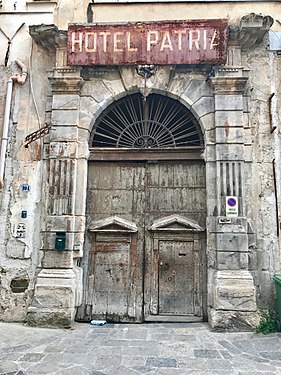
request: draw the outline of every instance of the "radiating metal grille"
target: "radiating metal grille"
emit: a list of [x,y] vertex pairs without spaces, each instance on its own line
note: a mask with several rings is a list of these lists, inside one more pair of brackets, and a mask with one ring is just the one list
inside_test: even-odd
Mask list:
[[171,148],[197,146],[203,146],[203,141],[201,131],[197,122],[189,110],[182,104],[178,101],[162,95],[156,94],[151,94],[147,98],[143,98],[141,94],[132,94],[115,102],[106,109],[98,119],[91,136],[91,147],[137,148],[141,149],[156,148]]

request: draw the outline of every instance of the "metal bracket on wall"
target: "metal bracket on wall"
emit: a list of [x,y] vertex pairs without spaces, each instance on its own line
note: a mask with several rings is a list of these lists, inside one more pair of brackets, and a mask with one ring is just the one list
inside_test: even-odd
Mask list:
[[156,71],[155,66],[153,65],[138,65],[136,69],[138,74],[139,75],[144,78],[146,79],[151,77],[151,76],[155,75]]
[[25,148],[28,148],[29,144],[36,140],[41,138],[48,134],[49,134],[50,131],[52,126],[50,124],[46,124],[45,126],[38,130],[26,136],[25,140],[26,144],[25,143]]
[[147,88],[147,79],[156,74],[156,70],[155,65],[138,65],[136,69],[138,75],[139,75],[144,78],[144,91],[143,95],[145,99],[148,95]]

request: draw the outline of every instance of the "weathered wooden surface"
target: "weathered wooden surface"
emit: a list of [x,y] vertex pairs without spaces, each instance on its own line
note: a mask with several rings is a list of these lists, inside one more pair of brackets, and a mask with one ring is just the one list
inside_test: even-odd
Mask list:
[[194,275],[193,252],[193,242],[164,241],[160,241],[159,246],[159,313],[162,314],[181,315],[194,314],[194,303],[193,299],[194,289]]
[[[79,312],[80,319],[105,318],[115,321],[139,321],[157,315],[162,319],[165,314],[167,322],[177,316],[195,317],[202,318],[202,293],[204,281],[202,279],[203,266],[202,262],[203,246],[194,246],[196,238],[201,244],[205,234],[193,233],[191,229],[177,224],[169,223],[170,228],[162,228],[156,232],[149,229],[156,220],[176,213],[190,219],[204,227],[205,221],[205,180],[203,162],[187,162],[129,163],[89,163],[88,201],[87,205],[88,227],[95,228],[94,232],[88,231],[87,238],[87,247],[88,259],[85,263],[85,310]],[[110,224],[100,230],[94,223],[115,216],[135,224],[138,229],[136,233],[125,233],[126,229],[121,220],[105,220]]]

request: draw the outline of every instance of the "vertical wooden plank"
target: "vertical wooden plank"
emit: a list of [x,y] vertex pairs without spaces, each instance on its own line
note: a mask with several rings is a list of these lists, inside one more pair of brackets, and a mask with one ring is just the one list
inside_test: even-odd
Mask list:
[[110,274],[108,271],[109,267],[108,262],[108,254],[97,253],[95,254],[94,273],[94,285],[91,291],[88,292],[91,292],[92,304],[93,307],[92,312],[94,315],[104,315],[107,313],[108,305],[108,287],[110,287]]
[[175,260],[175,315],[189,315],[194,314],[194,291],[195,273],[193,257],[193,242],[174,242]]
[[196,235],[194,239],[194,260],[195,268],[194,267],[195,274],[195,281],[194,298],[195,316],[203,316],[203,294],[206,293],[205,286],[205,276],[204,274],[206,265],[205,262],[205,257],[203,253],[204,245],[204,240],[203,236]]
[[160,241],[159,246],[159,314],[175,314],[175,294],[175,256],[174,245],[172,242]]

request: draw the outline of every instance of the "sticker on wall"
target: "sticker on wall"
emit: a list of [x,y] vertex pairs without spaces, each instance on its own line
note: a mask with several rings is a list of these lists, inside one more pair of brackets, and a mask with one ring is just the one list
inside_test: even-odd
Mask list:
[[30,192],[31,188],[32,187],[28,184],[25,184],[21,185],[21,191],[28,192]]
[[25,238],[26,236],[26,228],[24,223],[19,223],[17,226],[16,233],[16,237],[19,238]]
[[235,196],[226,196],[226,216],[229,217],[238,217],[238,198]]

